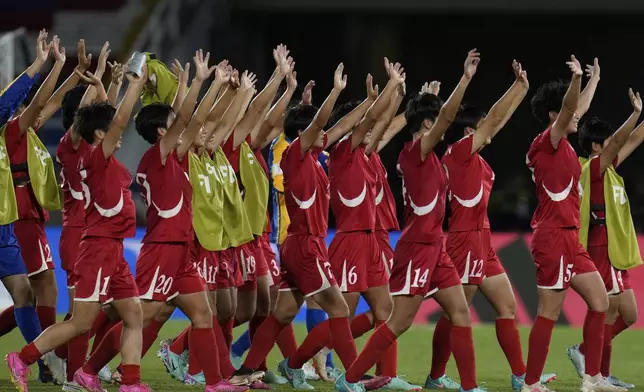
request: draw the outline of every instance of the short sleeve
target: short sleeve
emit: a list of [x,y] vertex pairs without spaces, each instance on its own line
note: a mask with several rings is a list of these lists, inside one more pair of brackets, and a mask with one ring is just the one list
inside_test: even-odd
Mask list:
[[472,135],[468,135],[450,146],[448,150],[450,155],[454,161],[462,164],[466,164],[470,162],[475,154],[472,154],[473,139],[474,139]]
[[330,154],[330,160],[333,165],[342,167],[347,161],[351,159],[352,150],[351,149],[351,137],[346,137],[339,141],[333,148]]

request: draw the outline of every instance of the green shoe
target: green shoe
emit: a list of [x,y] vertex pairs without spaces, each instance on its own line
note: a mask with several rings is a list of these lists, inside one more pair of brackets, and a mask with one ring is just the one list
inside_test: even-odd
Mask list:
[[337,380],[343,373],[340,369],[336,368],[327,367],[326,369],[327,377],[333,380]]
[[181,355],[178,355],[172,352],[167,345],[163,345],[157,352],[157,356],[162,362],[167,371],[172,377],[181,382],[183,382],[185,376],[185,372],[181,365],[182,363],[181,359]]
[[243,358],[234,354],[232,351],[230,354],[230,360],[233,367],[238,370],[241,366],[243,363]]
[[399,376],[391,378],[390,382],[381,389],[388,390],[393,390],[414,391],[421,391],[423,388],[419,385],[414,385],[403,379]]
[[288,357],[278,364],[278,370],[287,380],[292,387],[296,389],[311,390],[315,388],[308,383],[307,384],[303,369],[292,369],[288,367]]
[[436,379],[432,379],[430,375],[428,375],[425,384],[425,388],[430,389],[443,389],[456,390],[460,389],[460,385],[448,376],[446,374]]
[[269,370],[265,374],[263,378],[264,383],[280,385],[288,384],[288,380],[286,378],[279,375]]

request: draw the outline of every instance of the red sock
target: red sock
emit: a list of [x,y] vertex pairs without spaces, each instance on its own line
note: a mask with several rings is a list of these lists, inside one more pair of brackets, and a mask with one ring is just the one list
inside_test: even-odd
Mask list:
[[184,351],[188,349],[189,345],[189,332],[191,327],[189,325],[175,338],[173,342],[170,346],[170,351],[178,355],[182,355]]
[[124,325],[120,322],[109,330],[100,343],[98,347],[83,366],[83,371],[91,375],[97,375],[100,370],[119,354],[120,350],[120,344],[123,326]]
[[33,342],[23,347],[19,354],[19,357],[22,362],[29,366],[36,362],[41,358],[43,354],[38,350]]
[[147,352],[157,339],[160,330],[163,326],[165,324],[156,320],[152,320],[150,324],[143,329],[142,337],[143,335],[142,345],[142,349],[141,358],[143,358]]
[[281,324],[271,313],[258,329],[256,332],[256,338],[251,341],[251,346],[244,362],[243,366],[250,369],[257,369],[269,354],[281,332],[288,324]]
[[450,338],[452,325],[450,320],[446,317],[442,316],[439,320],[434,330],[432,341],[432,361],[430,373],[430,377],[435,380],[446,374],[446,367],[451,354]]
[[297,349],[297,344],[292,323],[289,323],[282,331],[278,337],[277,344],[283,357],[285,358],[289,358],[294,355]]
[[[189,359],[188,374],[190,375],[194,375],[198,374],[203,371],[203,369],[201,365],[197,356],[197,350],[189,350]],[[189,332],[185,335],[187,336],[189,341],[190,332],[189,334]]]
[[[249,325],[249,334],[251,341],[256,331],[266,318],[267,317],[261,317],[255,316],[250,320]],[[256,370],[268,371],[267,370],[266,361],[264,360],[259,366]]]
[[206,385],[214,385],[221,381],[222,377],[220,371],[218,355],[212,355],[218,352],[214,333],[212,328],[195,328],[193,327],[189,333],[190,339],[190,351],[195,353],[197,359],[203,368],[204,375],[206,381]]
[[351,323],[351,332],[354,339],[356,339],[360,337],[373,328],[374,328],[374,325],[370,319],[367,312],[366,312],[354,317]]
[[44,331],[50,326],[56,323],[56,308],[48,306],[36,306],[36,310],[40,323],[42,331]]
[[213,316],[213,327],[217,344],[217,347],[219,359],[220,371],[223,378],[227,379],[231,377],[235,371],[235,369],[232,365],[230,361],[230,352],[228,348],[220,325],[217,321],[216,316]]
[[230,319],[221,324],[223,335],[225,339],[226,343],[226,346],[230,349],[233,339],[233,330],[234,320]]
[[69,348],[68,350],[67,367],[67,381],[73,381],[73,377],[75,373],[78,369],[82,367],[86,359],[87,352],[89,345],[89,333],[85,333],[78,336],[69,341],[67,344]]
[[616,320],[616,321],[613,325],[612,334],[612,338],[614,338],[629,327],[624,321],[620,314]]
[[346,316],[341,318],[329,318],[330,338],[330,344],[340,359],[346,369],[348,369],[353,363],[357,357],[357,352],[354,340],[352,336],[349,320]]
[[[397,377],[397,340],[394,340],[393,342],[384,354],[380,358],[376,364],[376,375],[380,376],[391,377]],[[375,323],[376,328],[386,323],[386,321],[379,320]]]
[[529,347],[527,365],[525,384],[532,385],[540,381],[540,378],[543,371],[548,353],[555,321],[541,316],[537,316],[531,330],[529,340]]
[[496,334],[499,344],[502,349],[511,368],[513,375],[517,376],[521,376],[525,374],[526,368],[523,358],[520,336],[515,319],[496,319]]
[[289,359],[288,366],[292,369],[300,369],[309,360],[324,347],[331,345],[330,334],[330,318],[314,327],[311,331],[309,331],[305,339],[295,352]]
[[604,377],[608,377],[610,374],[610,370],[612,351],[612,335],[613,325],[605,325],[604,333],[603,346],[601,366],[601,372]]
[[579,346],[579,350],[581,353],[581,354],[585,355],[585,349],[586,351],[585,344],[583,341]]
[[[99,316],[92,327],[94,339],[90,353],[93,354],[98,347],[105,336],[110,330],[120,322],[119,320],[114,321],[109,319],[104,312],[100,312]],[[92,336],[92,332],[90,330],[90,337]]]
[[15,318],[14,309],[13,305],[0,312],[0,337],[7,334],[17,327],[17,324]]
[[[63,359],[67,359],[68,355],[68,344],[70,343],[65,343],[56,348],[55,351],[56,356]],[[63,321],[67,321],[71,318],[71,314],[67,313]]]
[[135,385],[140,383],[140,365],[128,364],[121,365],[122,383],[124,385]]
[[585,346],[585,373],[591,376],[599,374],[601,369],[602,351],[604,343],[604,332],[605,312],[597,312],[589,309],[584,322],[583,331],[583,335]]
[[376,329],[369,339],[361,352],[359,357],[348,367],[343,361],[344,366],[348,369],[345,374],[346,380],[347,382],[354,383],[359,382],[361,378],[376,362],[381,356],[385,354],[387,350],[397,338],[386,323]]
[[472,330],[471,326],[465,327],[452,325],[450,339],[450,343],[459,374],[463,390],[469,390],[477,387],[476,378],[476,371],[474,347],[473,343]]

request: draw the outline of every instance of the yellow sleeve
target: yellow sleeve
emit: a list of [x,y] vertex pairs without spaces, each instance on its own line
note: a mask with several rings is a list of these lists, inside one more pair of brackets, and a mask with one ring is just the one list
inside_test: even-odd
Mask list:
[[283,174],[280,164],[282,156],[288,144],[283,138],[277,143],[275,144],[273,152],[273,161],[271,169],[271,175],[273,183],[273,187],[279,192],[284,193]]

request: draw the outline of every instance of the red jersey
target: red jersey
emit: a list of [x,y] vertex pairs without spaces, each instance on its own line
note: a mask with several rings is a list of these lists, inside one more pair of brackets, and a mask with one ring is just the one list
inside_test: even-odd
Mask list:
[[[591,181],[590,190],[591,219],[596,218],[605,219],[605,211],[593,211],[591,206],[605,206],[604,181],[604,173],[600,173],[600,160],[598,156],[590,160],[590,177]],[[605,224],[597,225],[590,223],[587,246],[608,246],[607,228]],[[618,162],[617,156],[612,163],[615,168]]]
[[84,140],[82,138],[79,145],[76,149],[71,136],[71,130],[68,130],[61,139],[57,147],[56,154],[57,160],[61,166],[60,174],[63,197],[63,208],[62,212],[63,222],[63,226],[76,227],[85,227],[85,215],[83,193],[83,189],[81,185],[81,178],[78,169],[80,159],[84,156],[91,150],[92,146]]
[[445,209],[447,182],[447,178],[440,162],[434,151],[430,152],[423,161],[421,154],[421,138],[414,141],[406,143],[398,158],[398,169],[403,181],[403,198],[405,205],[404,215],[405,224],[399,241],[426,243],[432,243],[441,239],[443,234],[442,225],[445,214]]
[[335,216],[337,232],[364,231],[374,231],[376,218],[376,194],[377,176],[370,163],[365,153],[365,146],[362,144],[351,150],[351,136],[349,135],[338,142],[331,152],[328,165],[329,171],[331,207]]
[[376,230],[385,230],[390,231],[399,229],[398,221],[396,215],[396,209],[395,200],[387,179],[387,171],[380,158],[378,153],[374,151],[370,154],[369,158],[372,168],[377,175],[377,183],[375,205],[376,203]]
[[141,242],[159,242],[163,243],[174,242],[190,242],[194,240],[194,234],[192,230],[192,189],[187,172],[189,159],[185,157],[181,162],[175,149],[170,153],[163,164],[159,141],[145,152],[137,168],[136,181],[141,187],[141,195],[147,207],[146,214],[146,233]]
[[[300,138],[298,137],[284,151],[280,164],[283,172],[285,201],[290,221],[287,231],[289,235],[297,235],[308,234],[322,237],[326,236],[328,228],[329,186],[329,181],[327,176],[318,160],[318,156],[322,149],[312,149],[302,156]],[[326,146],[326,136],[324,142]]]
[[39,219],[46,222],[49,218],[49,213],[41,207],[35,196],[30,180],[27,163],[27,150],[28,146],[26,134],[20,135],[19,116],[6,123],[5,131],[4,131],[6,147],[9,158],[14,185],[19,219]]
[[538,135],[531,144],[526,159],[527,166],[532,172],[532,177],[535,183],[538,202],[538,206],[533,215],[531,223],[532,228],[546,227],[553,228],[579,228],[580,205],[579,180],[581,173],[581,167],[576,154],[567,138],[562,138],[557,149],[553,147],[550,137],[550,127],[544,132]]
[[441,160],[448,179],[448,199],[450,203],[451,215],[449,219],[449,232],[473,231],[490,228],[487,211],[491,191],[495,176],[491,168],[478,152],[472,153],[473,136],[470,134],[448,147],[447,151]]
[[136,212],[129,188],[132,178],[126,167],[122,164],[112,155],[107,159],[100,144],[93,148],[79,160],[79,173],[82,180],[81,185],[84,191],[85,207],[85,228],[83,232],[83,237],[92,236],[114,238],[121,238],[134,237],[136,228]]

